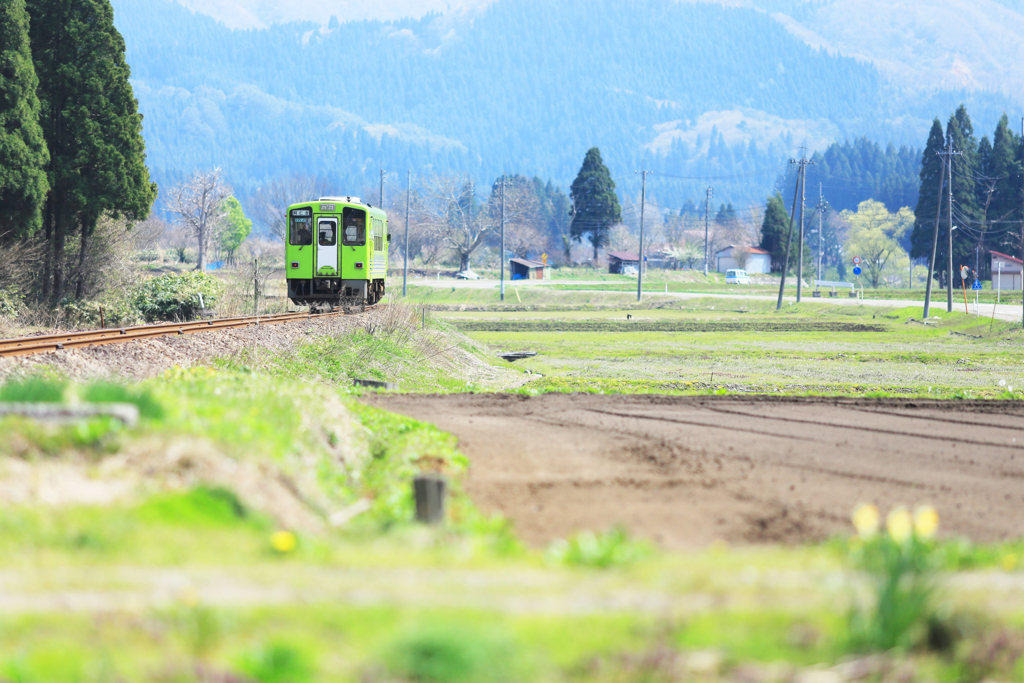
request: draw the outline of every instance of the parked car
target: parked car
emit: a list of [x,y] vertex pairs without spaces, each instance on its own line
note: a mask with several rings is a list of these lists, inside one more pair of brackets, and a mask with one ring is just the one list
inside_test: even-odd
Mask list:
[[731,269],[726,272],[726,284],[750,285],[750,278],[744,270],[738,269]]

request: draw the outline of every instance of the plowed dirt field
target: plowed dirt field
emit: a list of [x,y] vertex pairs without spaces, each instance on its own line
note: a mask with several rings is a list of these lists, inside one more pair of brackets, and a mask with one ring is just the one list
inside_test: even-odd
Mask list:
[[459,437],[459,447],[472,464],[465,488],[483,510],[509,516],[523,539],[536,546],[583,529],[602,530],[618,524],[667,548],[695,548],[720,539],[733,543],[804,542],[850,531],[849,514],[859,501],[875,502],[884,511],[896,505],[934,504],[940,511],[943,533],[986,542],[1024,536],[1024,405],[1016,402],[829,398],[616,396],[551,394],[534,397],[495,394],[461,395],[379,395],[366,398],[368,403],[438,425]]

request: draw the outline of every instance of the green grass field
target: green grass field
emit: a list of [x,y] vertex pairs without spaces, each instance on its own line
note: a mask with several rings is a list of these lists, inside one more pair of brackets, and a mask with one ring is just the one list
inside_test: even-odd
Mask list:
[[715,298],[684,300],[649,297],[640,308],[624,294],[531,290],[522,293],[526,310],[514,303],[505,307],[486,301],[495,294],[487,290],[465,291],[468,306],[453,307],[444,300],[451,292],[417,292],[417,299],[431,306],[431,315],[445,320],[494,351],[535,351],[538,356],[515,363],[515,369],[541,375],[529,384],[527,391],[694,392],[710,391],[792,393],[1005,397],[1018,396],[1024,388],[1024,336],[1018,324],[943,311],[923,325],[919,308],[900,309],[814,303],[788,305],[776,312],[774,302]]

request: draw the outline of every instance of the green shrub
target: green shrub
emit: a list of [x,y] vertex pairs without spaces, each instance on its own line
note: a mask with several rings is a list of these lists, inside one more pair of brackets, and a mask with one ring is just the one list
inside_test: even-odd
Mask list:
[[0,289],[0,317],[14,318],[18,316],[24,306],[24,296],[18,293],[16,289],[11,287]]
[[207,309],[213,306],[222,288],[220,282],[212,276],[197,271],[179,274],[170,273],[144,282],[136,291],[133,298],[134,306],[146,321],[166,320],[183,321],[194,319],[201,309],[199,298],[201,293]]
[[164,414],[163,406],[155,399],[151,392],[145,389],[134,389],[121,384],[106,382],[97,382],[86,386],[81,395],[82,400],[91,403],[130,403],[137,406],[142,417],[153,419],[161,419]]
[[65,383],[37,377],[29,377],[31,378],[11,380],[0,386],[0,402],[35,402],[58,403],[64,400],[66,387]]
[[155,495],[140,505],[137,512],[139,519],[150,522],[184,526],[216,527],[221,526],[233,526],[249,519],[249,512],[234,492],[220,487],[199,486],[184,493],[162,493]]
[[140,262],[154,262],[162,259],[162,254],[160,251],[153,249],[149,249],[138,252],[133,259]]
[[547,551],[547,557],[549,561],[560,564],[605,568],[631,563],[652,553],[652,548],[645,542],[631,540],[624,529],[617,527],[602,534],[595,534],[589,531],[582,532],[566,541],[562,540],[556,541],[550,545]]
[[481,633],[479,629],[460,627],[446,623],[433,623],[408,631],[394,642],[385,654],[385,667],[401,680],[417,683],[498,683],[502,681],[517,680],[515,651],[509,642]]
[[259,683],[302,683],[312,678],[313,671],[306,654],[294,646],[280,642],[272,642],[261,647],[242,660],[241,668],[244,673]]
[[101,323],[107,327],[124,327],[142,324],[144,320],[135,305],[134,299],[130,296],[104,302],[90,301],[67,301],[62,304],[61,311],[67,321],[77,326],[90,326],[99,327]]

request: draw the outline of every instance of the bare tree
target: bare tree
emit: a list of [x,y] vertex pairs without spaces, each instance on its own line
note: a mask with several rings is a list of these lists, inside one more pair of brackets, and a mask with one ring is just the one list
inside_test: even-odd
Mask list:
[[233,192],[223,180],[221,168],[217,167],[210,171],[198,171],[180,185],[168,190],[167,208],[169,212],[177,216],[177,221],[190,232],[197,242],[198,247],[197,270],[205,273],[207,262],[207,250],[215,242],[223,214],[222,201]]
[[293,175],[291,177],[276,179],[257,189],[249,201],[251,217],[258,226],[283,241],[287,232],[287,208],[292,204],[309,200],[315,200],[330,193],[328,182],[324,179],[310,176]]
[[459,257],[459,270],[468,270],[471,256],[494,230],[495,225],[492,219],[476,205],[472,181],[467,177],[445,175],[432,177],[423,187],[422,196],[423,201],[419,209],[419,216],[422,222],[432,230],[442,245]]
[[496,244],[501,229],[502,209],[503,200],[505,223],[504,232],[506,249],[512,252],[516,257],[525,258],[529,253],[543,250],[547,241],[542,229],[542,220],[540,203],[530,181],[522,176],[503,177],[494,182],[486,209],[486,216],[492,227]]

